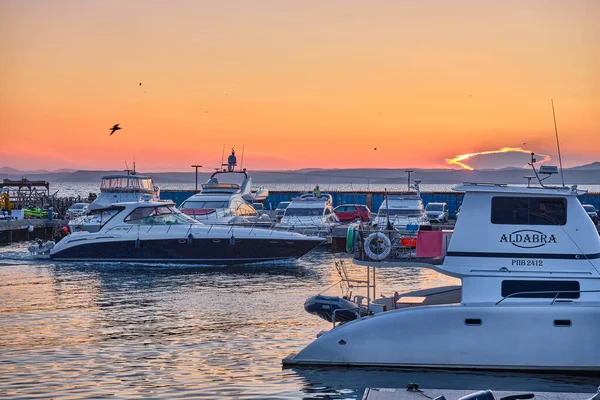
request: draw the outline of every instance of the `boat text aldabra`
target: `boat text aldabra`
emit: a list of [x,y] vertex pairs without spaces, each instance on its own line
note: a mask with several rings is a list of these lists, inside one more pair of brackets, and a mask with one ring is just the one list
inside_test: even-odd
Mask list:
[[[462,184],[453,189],[465,192],[461,213],[446,251],[443,244],[445,234],[441,231],[418,231],[417,250],[388,252],[388,258],[376,262],[367,256],[359,243],[354,262],[361,265],[398,267],[424,267],[461,279],[461,287],[434,288],[427,291],[399,294],[373,302],[388,310],[338,325],[299,352],[283,359],[284,365],[343,365],[525,370],[600,371],[600,237],[576,196],[583,193],[574,187],[512,187],[501,184]],[[392,237],[387,238],[395,246],[405,247]]]
[[122,261],[215,264],[219,265],[282,260],[299,258],[320,244],[324,239],[294,233],[262,228],[231,226],[205,225],[180,212],[172,202],[147,202],[116,203],[105,209],[100,210],[101,226],[97,232],[75,232],[59,241],[50,252],[50,258],[57,260],[86,261]]

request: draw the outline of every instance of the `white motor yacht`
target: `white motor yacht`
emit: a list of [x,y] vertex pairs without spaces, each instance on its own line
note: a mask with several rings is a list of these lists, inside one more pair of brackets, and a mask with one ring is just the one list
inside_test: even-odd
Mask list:
[[[453,188],[465,193],[460,217],[445,249],[444,241],[449,235],[440,231],[419,231],[416,252],[387,251],[387,259],[370,258],[361,246],[369,239],[362,237],[354,263],[373,266],[428,268],[461,279],[461,286],[432,289],[375,300],[380,312],[337,325],[299,352],[282,360],[285,365],[334,365],[523,370],[582,371],[600,372],[600,237],[577,197],[585,192],[574,187],[544,187],[540,178],[540,187],[513,187],[502,184],[463,184]],[[399,246],[396,233],[371,232],[367,235],[377,236],[370,244],[377,242],[380,247]]]
[[273,223],[270,217],[264,213],[260,213],[251,205],[246,202],[240,194],[231,194],[215,193],[209,190],[204,192],[194,195],[183,202],[179,207],[182,212],[205,224],[222,224],[249,225],[270,227]]
[[108,208],[113,203],[142,201],[144,199],[159,200],[160,192],[159,187],[154,184],[151,177],[137,174],[134,170],[127,170],[127,174],[109,175],[101,178],[100,193],[96,199],[87,207],[86,213],[69,221],[69,227],[72,232],[84,230],[92,232],[100,230],[101,212],[98,211]]
[[236,171],[237,159],[233,149],[225,168],[214,173],[206,183],[202,185],[202,191],[186,199],[179,207],[184,213],[206,224],[225,224],[271,226],[272,222],[270,217],[264,213],[260,213],[250,204],[254,201],[263,201],[268,194],[268,190],[260,189],[253,191],[252,187],[252,179],[245,169]]
[[291,203],[288,205],[278,226],[280,228],[324,236],[330,233],[333,228],[340,223],[332,208],[332,195],[323,193],[320,197],[316,197],[311,194],[307,194],[292,199]]
[[391,226],[400,231],[405,232],[418,230],[419,226],[428,223],[425,217],[423,202],[420,196],[416,195],[388,195],[386,200],[384,200],[378,211],[377,215],[372,224],[379,229],[386,229]]
[[298,233],[251,227],[206,225],[180,212],[173,202],[142,201],[138,202],[116,203],[99,211],[101,220],[98,232],[81,231],[72,233],[59,241],[49,252],[50,259],[67,261],[121,261],[213,264],[223,265],[294,259],[302,256],[323,242],[322,238],[305,236]]

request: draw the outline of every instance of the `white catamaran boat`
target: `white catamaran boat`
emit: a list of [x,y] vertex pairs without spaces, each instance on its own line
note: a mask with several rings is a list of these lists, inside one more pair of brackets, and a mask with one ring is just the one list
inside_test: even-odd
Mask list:
[[[461,279],[462,287],[446,287],[398,295],[372,302],[384,306],[377,313],[335,326],[301,351],[284,359],[284,365],[341,365],[487,369],[584,371],[600,372],[600,237],[577,197],[583,192],[574,187],[545,187],[534,168],[540,182],[538,187],[513,187],[502,184],[462,184],[453,189],[465,192],[461,214],[446,250],[443,244],[444,232],[419,231],[416,252],[387,251],[388,258],[376,262],[358,247],[354,263],[373,266],[428,268]],[[391,231],[387,240],[382,240],[381,246],[396,242]],[[557,173],[556,169],[542,166],[540,173]]]

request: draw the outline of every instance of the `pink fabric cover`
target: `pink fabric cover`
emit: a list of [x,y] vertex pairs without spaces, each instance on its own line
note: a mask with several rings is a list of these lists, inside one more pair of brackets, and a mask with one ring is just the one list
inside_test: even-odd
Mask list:
[[443,231],[419,231],[417,236],[416,257],[419,258],[424,258],[443,257]]

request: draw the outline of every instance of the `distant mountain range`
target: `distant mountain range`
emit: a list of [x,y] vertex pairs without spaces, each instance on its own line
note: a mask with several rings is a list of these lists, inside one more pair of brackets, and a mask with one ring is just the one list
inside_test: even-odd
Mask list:
[[[392,169],[365,168],[351,169],[324,169],[308,168],[299,170],[275,171],[249,171],[255,184],[326,184],[330,183],[383,184],[395,184],[407,182],[406,168]],[[464,182],[485,182],[526,183],[524,176],[533,174],[530,169],[520,168],[484,169],[471,171],[463,169],[421,169],[413,168],[414,172],[411,176],[411,180],[419,179],[424,183],[438,184],[442,183],[446,184]],[[31,180],[44,180],[51,183],[64,182],[99,182],[102,176],[113,174],[124,174],[119,170],[110,171],[61,169],[53,171],[42,170],[28,171],[23,171],[9,167],[1,167],[0,172],[0,180],[5,179],[17,180],[25,177]],[[600,161],[589,164],[564,169],[565,182],[569,184],[600,184]],[[193,184],[195,180],[195,172],[158,172],[149,173],[158,184],[171,183],[188,183]],[[198,182],[205,182],[210,176],[211,172],[203,172],[198,174]],[[560,183],[560,176],[554,175],[545,182],[552,183]]]

